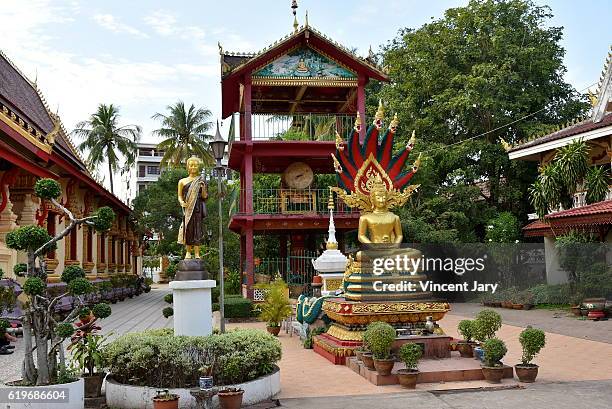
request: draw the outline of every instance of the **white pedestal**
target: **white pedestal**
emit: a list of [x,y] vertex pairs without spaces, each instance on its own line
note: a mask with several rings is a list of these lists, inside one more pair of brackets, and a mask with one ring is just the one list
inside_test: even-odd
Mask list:
[[169,283],[169,287],[173,290],[174,330],[174,335],[201,336],[206,336],[212,334],[213,325],[212,308],[211,289],[216,286],[216,280],[191,280],[189,281],[173,281]]

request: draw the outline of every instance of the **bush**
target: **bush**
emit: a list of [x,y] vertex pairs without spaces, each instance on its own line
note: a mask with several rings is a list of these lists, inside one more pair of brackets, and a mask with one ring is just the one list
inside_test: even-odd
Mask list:
[[68,285],[68,290],[71,295],[82,295],[90,293],[94,290],[92,283],[88,280],[84,278],[74,278]]
[[77,265],[71,265],[66,267],[61,275],[61,280],[66,283],[70,283],[73,280],[77,278],[85,278],[85,272],[83,268]]
[[5,333],[7,329],[11,327],[11,325],[9,321],[5,319],[0,319],[0,334],[4,334]]
[[176,275],[177,271],[177,265],[173,263],[172,263],[167,266],[165,274],[170,279],[174,279]]
[[528,327],[521,332],[519,338],[522,348],[522,364],[525,365],[529,364],[545,345],[545,334],[543,330]]
[[458,327],[458,331],[466,342],[470,342],[474,336],[475,328],[474,321],[470,320],[463,320],[459,322]]
[[172,304],[173,302],[173,294],[171,293],[164,295],[164,301],[167,303]]
[[14,266],[13,271],[16,276],[21,277],[25,276],[25,274],[27,271],[27,264],[23,263],[19,263]]
[[228,294],[240,294],[241,284],[241,280],[240,273],[236,271],[230,271],[227,276],[225,283],[225,292]]
[[[253,304],[251,300],[246,299],[239,295],[226,295],[224,299],[224,306],[225,304],[224,314],[225,318],[247,318],[252,316]],[[219,311],[219,303],[213,303],[213,311]]]
[[491,338],[493,338],[497,330],[501,329],[502,320],[501,316],[496,312],[492,310],[488,309],[484,309],[479,312],[476,316],[474,323],[474,336],[478,341],[483,342]]
[[56,335],[62,339],[64,339],[69,337],[73,335],[75,331],[75,329],[71,323],[59,323],[56,328],[55,331]]
[[511,212],[502,212],[488,222],[488,226],[485,238],[485,242],[504,243],[514,243],[520,236],[519,224],[517,219]]
[[366,339],[368,348],[376,359],[388,359],[390,356],[391,347],[396,337],[396,332],[394,328],[387,323],[381,322],[376,322],[369,325],[363,335],[364,339]]
[[206,354],[212,354],[215,358],[213,377],[217,385],[235,384],[250,381],[274,371],[276,362],[281,358],[281,343],[274,337],[261,330],[243,329],[228,332],[224,334],[215,334],[205,337],[173,336],[167,328],[137,333],[131,333],[121,336],[104,347],[102,354],[109,370],[118,382],[127,384],[160,388],[189,388],[198,385],[199,370],[202,365],[202,357]]
[[61,185],[56,181],[52,179],[48,178],[44,178],[36,181],[34,188],[34,192],[39,198],[48,200],[51,199],[57,199],[61,194]]
[[485,366],[492,367],[500,366],[502,365],[501,361],[507,352],[506,344],[501,340],[496,338],[492,338],[487,340],[483,343],[482,348],[484,352],[484,356]]
[[115,213],[109,206],[105,206],[98,209],[93,215],[96,218],[93,220],[94,224],[93,227],[98,231],[105,231],[110,229],[115,218]]
[[94,305],[91,310],[94,316],[101,319],[106,318],[111,315],[112,311],[111,307],[109,304],[105,303],[99,303],[95,305]]
[[169,317],[174,315],[174,312],[173,307],[165,307],[162,311],[162,313],[165,318],[169,318]]
[[569,284],[557,284],[555,285],[541,284],[533,287],[529,290],[533,297],[534,304],[565,304],[570,303],[571,293]]
[[418,361],[422,356],[423,351],[420,345],[415,343],[406,343],[400,347],[399,352],[399,356],[402,362],[406,365],[406,369],[417,369]]
[[39,277],[30,277],[25,280],[23,287],[23,291],[29,296],[42,295],[46,287],[46,283]]
[[291,315],[292,309],[287,294],[287,286],[282,279],[278,279],[271,283],[264,285],[258,285],[257,287],[266,289],[265,301],[260,305],[261,310],[260,317],[261,320],[267,322],[268,326],[275,327],[280,326],[280,324],[283,320]]
[[[6,238],[6,244],[9,248],[20,251],[35,251],[53,238],[51,237],[45,228],[35,225],[26,225],[7,233]],[[56,247],[55,243],[47,247],[47,250],[51,250]]]

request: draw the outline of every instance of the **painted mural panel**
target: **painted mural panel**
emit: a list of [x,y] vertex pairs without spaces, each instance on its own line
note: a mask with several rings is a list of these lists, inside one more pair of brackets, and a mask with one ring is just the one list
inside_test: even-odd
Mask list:
[[357,78],[355,74],[326,57],[309,48],[304,47],[293,50],[272,62],[254,74],[255,77],[281,78],[293,77],[310,78],[337,78],[352,79]]

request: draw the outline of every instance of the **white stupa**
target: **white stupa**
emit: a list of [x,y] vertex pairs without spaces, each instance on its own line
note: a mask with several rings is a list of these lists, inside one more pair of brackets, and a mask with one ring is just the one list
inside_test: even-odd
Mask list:
[[342,281],[344,272],[348,259],[338,248],[338,244],[335,235],[335,228],[333,216],[334,205],[333,204],[333,194],[330,190],[330,197],[328,207],[330,214],[330,219],[328,233],[328,239],[326,245],[326,250],[316,259],[312,261],[314,268],[322,278],[323,284],[321,295],[332,295],[337,290],[342,288]]

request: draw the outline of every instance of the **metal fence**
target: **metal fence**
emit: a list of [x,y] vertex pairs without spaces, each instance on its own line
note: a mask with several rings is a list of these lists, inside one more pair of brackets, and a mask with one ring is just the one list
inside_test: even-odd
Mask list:
[[349,130],[353,128],[356,117],[355,115],[339,114],[290,114],[280,115],[252,114],[251,119],[251,131],[252,139],[307,141],[334,141],[336,130],[344,139]]
[[295,298],[301,294],[312,295],[311,285],[312,279],[316,272],[312,264],[312,260],[318,257],[318,253],[313,251],[301,251],[299,252],[294,252],[290,255],[284,258],[280,257],[274,258],[257,258],[255,264],[255,274],[256,280],[262,281],[262,277],[272,279],[279,276],[288,284],[290,291],[290,296]]

